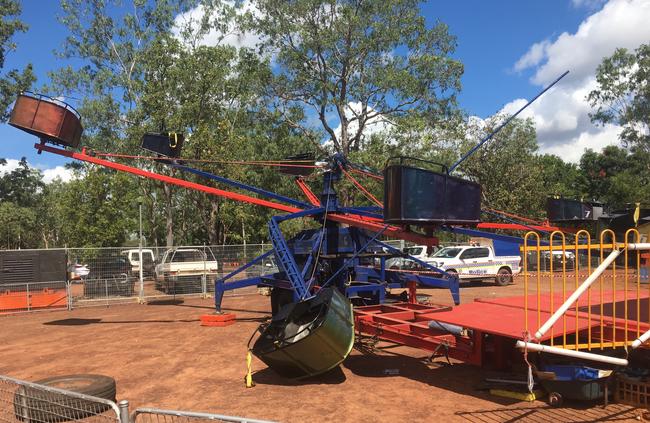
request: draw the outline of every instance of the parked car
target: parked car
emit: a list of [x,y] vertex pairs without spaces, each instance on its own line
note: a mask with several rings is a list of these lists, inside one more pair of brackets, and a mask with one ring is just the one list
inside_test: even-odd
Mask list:
[[[142,249],[143,269],[143,276],[153,276],[155,271],[155,256],[153,250],[149,249]],[[140,268],[140,264],[139,259],[140,249],[130,249],[120,253],[125,256],[130,263],[131,267],[131,272],[134,276],[139,277]]]
[[84,264],[75,263],[69,265],[67,270],[68,272],[68,281],[76,281],[84,279],[88,275],[90,271],[88,266]]
[[[403,253],[427,263],[431,263],[431,256],[440,248],[434,246],[430,247],[423,245],[416,245],[402,249]],[[386,269],[420,269],[422,266],[417,262],[408,257],[392,257],[386,261]]]
[[209,260],[205,253],[198,249],[169,249],[164,254],[159,264],[155,266],[155,283],[156,289],[168,293],[200,293],[204,282],[204,280],[207,285],[209,280],[216,277],[218,269],[218,263],[213,257]]
[[131,263],[123,256],[112,256],[101,256],[94,259],[87,275],[84,280],[84,296],[88,298],[103,298],[109,296],[132,296],[134,293],[134,287],[136,278],[131,275]]
[[[527,267],[528,271],[537,271],[548,272],[551,268],[551,255],[552,257],[552,261],[553,271],[563,271],[563,269],[570,271],[574,270],[576,265],[576,257],[574,252],[568,251],[554,250],[551,252],[545,250],[540,252],[530,251],[527,258],[528,262]],[[539,270],[538,267],[538,253],[539,255]],[[597,264],[597,259],[592,262]]]
[[252,266],[248,269],[247,274],[251,276],[262,275],[266,275],[270,274],[277,273],[279,270],[277,266],[273,257],[264,259],[261,263],[256,264]]
[[513,282],[513,274],[518,274],[521,270],[521,258],[518,256],[497,256],[492,248],[488,246],[469,246],[463,246],[447,247],[440,250],[432,256],[431,264],[449,273],[456,274],[462,280],[477,280],[493,278],[497,285],[507,285]]

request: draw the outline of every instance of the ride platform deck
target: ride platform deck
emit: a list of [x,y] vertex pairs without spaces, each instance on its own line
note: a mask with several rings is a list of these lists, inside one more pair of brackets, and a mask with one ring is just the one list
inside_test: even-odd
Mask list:
[[[488,349],[502,349],[506,345],[514,346],[514,341],[524,339],[526,330],[526,317],[528,317],[528,331],[533,333],[542,325],[572,292],[564,293],[529,295],[527,305],[525,296],[497,298],[479,298],[472,302],[453,307],[405,303],[387,304],[355,308],[355,320],[359,330],[391,341],[437,353],[443,344],[448,356],[479,365],[484,361],[483,347],[487,336],[497,343]],[[575,304],[567,311],[565,319],[561,318],[539,341],[549,341],[552,336],[579,334],[590,328],[595,331],[601,324],[601,314],[604,326],[621,328],[625,325],[626,307],[627,302],[627,329],[637,332],[637,321],[642,334],[648,329],[649,298],[647,293],[636,296],[636,291],[604,291],[602,295],[598,291],[577,301],[577,313]],[[433,321],[446,324],[442,326],[435,324],[436,329],[428,326]],[[457,332],[453,335],[449,327]]]

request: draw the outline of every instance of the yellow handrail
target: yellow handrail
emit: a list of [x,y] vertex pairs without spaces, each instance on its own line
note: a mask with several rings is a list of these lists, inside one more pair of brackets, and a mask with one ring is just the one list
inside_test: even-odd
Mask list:
[[[581,234],[585,234],[588,248],[587,261],[587,265],[588,273],[591,274],[591,237],[589,232],[585,230],[580,230],[575,235],[575,260],[574,264],[575,282],[576,288],[579,283],[579,271],[580,267],[579,260],[579,250],[578,248]],[[587,339],[588,349],[591,350],[592,333],[591,318],[591,287],[588,288],[587,295],[587,304],[588,326],[588,337]],[[576,350],[578,348],[576,342]],[[576,321],[577,319],[577,312],[576,314]]]

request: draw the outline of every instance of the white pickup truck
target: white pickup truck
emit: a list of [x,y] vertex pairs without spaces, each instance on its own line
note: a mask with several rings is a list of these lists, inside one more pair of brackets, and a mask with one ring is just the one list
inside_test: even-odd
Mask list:
[[155,281],[156,289],[169,293],[197,293],[201,292],[204,281],[216,276],[218,269],[218,264],[216,260],[208,260],[206,254],[198,249],[169,249],[164,254],[160,262],[155,268]]
[[471,246],[461,246],[445,247],[434,254],[428,261],[431,265],[452,274],[457,274],[461,280],[481,279],[494,278],[497,285],[507,285],[513,282],[513,274],[518,274],[521,270],[521,258],[518,256],[496,256],[492,248],[488,246]]

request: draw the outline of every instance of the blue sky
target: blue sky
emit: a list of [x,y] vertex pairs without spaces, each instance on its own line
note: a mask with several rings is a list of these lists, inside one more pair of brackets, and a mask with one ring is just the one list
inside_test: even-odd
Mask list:
[[[466,0],[462,1],[431,1],[423,5],[423,15],[432,23],[439,20],[447,24],[459,43],[454,56],[464,63],[463,89],[459,97],[461,107],[471,114],[484,118],[501,110],[514,111],[522,102],[536,94],[544,85],[568,68],[572,75],[562,81],[560,87],[551,91],[525,115],[536,119],[541,151],[558,154],[568,160],[577,160],[585,147],[600,150],[605,144],[616,143],[617,128],[597,128],[590,124],[587,117],[588,107],[583,101],[586,93],[593,88],[594,67],[617,46],[633,48],[650,40],[650,2],[643,0],[601,0],[494,1]],[[47,82],[47,72],[66,63],[54,56],[54,50],[61,48],[67,30],[55,18],[61,14],[57,0],[24,0],[22,18],[30,27],[28,32],[14,37],[19,49],[10,53],[4,69],[21,68],[27,63],[33,63],[38,79],[36,87]],[[16,160],[25,155],[30,163],[55,175],[62,170],[52,170],[66,161],[50,154],[36,155],[33,145],[36,139],[7,125],[0,125],[0,135],[4,140],[0,146],[0,157]]]

